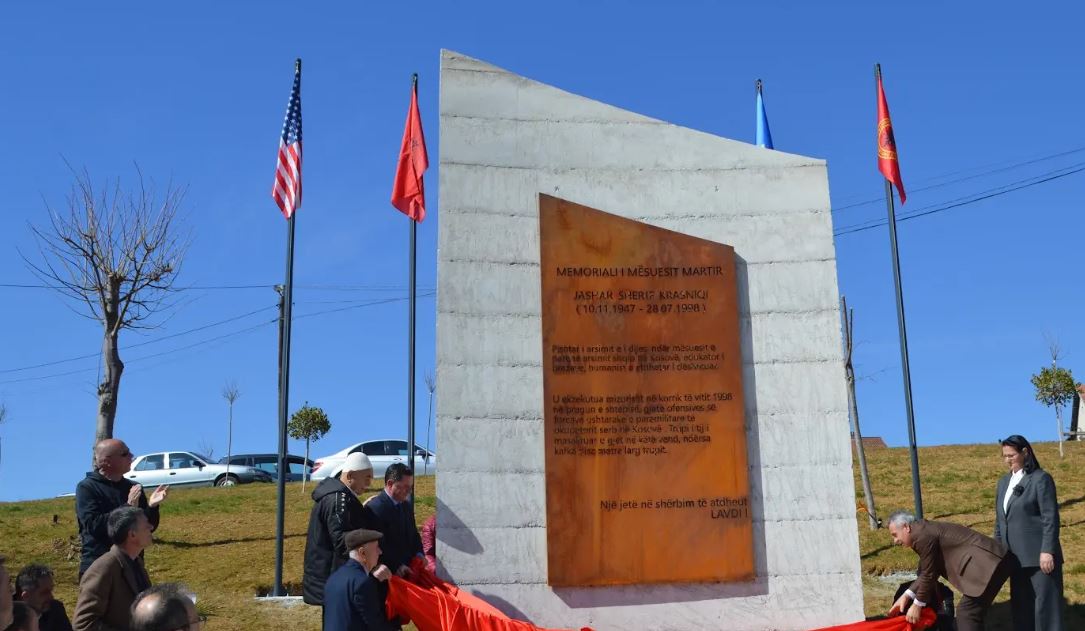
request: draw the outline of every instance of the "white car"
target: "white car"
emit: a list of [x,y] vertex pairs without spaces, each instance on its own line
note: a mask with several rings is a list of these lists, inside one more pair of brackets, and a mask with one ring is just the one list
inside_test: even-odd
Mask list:
[[[311,472],[311,479],[318,480],[330,477],[338,477],[342,464],[349,454],[359,452],[366,454],[373,466],[375,479],[382,479],[387,468],[395,462],[410,464],[405,440],[389,439],[379,439],[354,444],[334,454],[316,459]],[[436,454],[416,445],[413,468],[415,475],[436,474]]]
[[183,451],[172,451],[141,455],[133,461],[132,468],[124,477],[151,489],[163,484],[174,486],[229,486],[257,481],[270,482],[272,477],[266,472],[248,466],[230,465],[228,473],[226,465],[213,463],[210,459],[193,452]]

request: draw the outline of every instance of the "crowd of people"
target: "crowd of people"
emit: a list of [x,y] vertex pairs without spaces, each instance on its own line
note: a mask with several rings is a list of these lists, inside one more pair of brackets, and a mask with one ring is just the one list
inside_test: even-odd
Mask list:
[[[310,514],[304,558],[303,583],[303,601],[322,608],[322,626],[325,631],[354,630],[381,631],[400,628],[399,621],[387,619],[383,605],[387,595],[387,582],[390,576],[409,577],[412,573],[411,560],[416,557],[425,559],[422,539],[419,534],[410,497],[413,487],[413,472],[406,464],[394,463],[385,470],[383,491],[363,501],[360,495],[367,490],[373,478],[373,469],[367,455],[352,452],[346,459],[338,477],[324,479],[312,492],[314,504]],[[429,523],[425,532],[435,531]]]
[[[1014,631],[1063,631],[1063,554],[1059,539],[1059,508],[1054,480],[1041,466],[1030,443],[1018,434],[1001,441],[1002,455],[1008,470],[996,485],[995,528],[990,537],[958,524],[918,519],[908,511],[896,511],[888,517],[888,529],[894,544],[909,547],[918,555],[917,577],[894,603],[889,614],[904,614],[909,622],[919,621],[926,607],[944,607],[939,578],[944,577],[961,594],[956,610],[956,631],[982,631],[986,614],[1001,588],[1009,580]],[[122,440],[102,440],[95,448],[96,469],[77,485],[76,508],[81,543],[80,590],[72,618],[54,595],[53,570],[41,564],[29,564],[16,574],[13,591],[4,561],[0,557],[0,631],[197,631],[203,624],[193,592],[178,583],[153,584],[142,559],[160,520],[159,507],[168,497],[168,487],[159,487],[147,498],[142,488],[125,477],[133,457]],[[386,631],[400,628],[401,621],[387,617],[385,605],[390,576],[412,578],[413,567],[433,569],[436,526],[432,516],[418,534],[412,502],[413,470],[398,462],[385,471],[383,490],[363,501],[362,496],[373,482],[373,466],[363,453],[349,454],[338,476],[321,481],[313,491],[303,566],[303,601],[321,607],[323,631]]]
[[939,577],[945,577],[961,595],[956,611],[957,631],[982,631],[986,614],[1004,584],[1010,581],[1012,622],[1014,631],[1062,631],[1064,627],[1063,567],[1064,561],[1059,537],[1060,523],[1056,487],[1051,475],[1042,469],[1031,445],[1022,435],[1012,435],[1001,442],[1002,456],[1009,470],[997,483],[994,532],[991,538],[963,525],[918,519],[908,511],[893,512],[888,519],[888,528],[894,544],[912,548],[920,558],[917,579],[893,604],[890,614],[905,613],[909,622],[916,623],[925,607],[939,606],[942,600],[938,595]]
[[[100,440],[94,451],[95,468],[76,487],[76,514],[81,546],[77,603],[70,619],[63,603],[55,599],[53,570],[41,564],[30,564],[17,573],[13,592],[5,565],[0,557],[0,631],[197,631],[206,620],[197,613],[195,593],[178,583],[153,583],[142,558],[160,522],[160,505],[168,499],[169,489],[163,485],[147,496],[141,486],[124,477],[134,457],[123,440]],[[412,558],[424,559],[432,569],[435,528],[433,519],[426,524],[428,560],[417,528],[411,498],[414,471],[400,462],[386,469],[383,490],[364,501],[362,497],[373,481],[373,467],[367,456],[357,452],[347,458],[338,477],[325,479],[315,488],[304,557],[303,601],[322,608],[323,629],[339,631],[361,629],[383,630],[400,628],[399,621],[388,619],[383,605],[387,592],[387,580],[393,575],[410,577]]]

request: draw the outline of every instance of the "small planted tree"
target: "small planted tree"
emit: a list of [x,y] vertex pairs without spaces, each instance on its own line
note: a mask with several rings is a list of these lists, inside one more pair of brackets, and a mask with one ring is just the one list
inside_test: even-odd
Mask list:
[[[307,401],[302,407],[293,414],[288,424],[287,429],[289,436],[297,440],[305,440],[305,460],[308,464],[310,452],[310,442],[315,442],[322,438],[331,428],[330,421],[327,415],[321,408],[309,406]],[[309,476],[309,468],[304,466],[303,491]]]
[[1070,369],[1059,367],[1057,363],[1060,356],[1060,350],[1057,343],[1051,342],[1049,346],[1052,362],[1051,367],[1043,367],[1039,373],[1032,375],[1031,382],[1035,389],[1035,399],[1048,407],[1054,407],[1056,415],[1060,457],[1064,457],[1063,442],[1064,436],[1062,414],[1062,407],[1072,401],[1078,385],[1075,382]]
[[6,405],[0,400],[0,425],[3,425],[6,420],[8,412]]
[[429,399],[427,415],[427,430],[426,447],[427,455],[424,461],[424,474],[428,473],[429,454],[431,446],[431,435],[433,415],[433,402],[436,385],[435,378],[432,374],[425,375],[425,381],[429,395]]
[[230,460],[232,453],[232,426],[233,408],[234,404],[240,395],[240,391],[235,381],[229,381],[223,386],[222,395],[228,404],[228,431],[226,453],[226,473],[229,474]]

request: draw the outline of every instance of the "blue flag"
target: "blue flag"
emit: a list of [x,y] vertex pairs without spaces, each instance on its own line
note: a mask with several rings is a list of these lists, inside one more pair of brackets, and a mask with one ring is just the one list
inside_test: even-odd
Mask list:
[[774,148],[763,99],[760,79],[757,83],[756,106],[756,145],[770,149]]

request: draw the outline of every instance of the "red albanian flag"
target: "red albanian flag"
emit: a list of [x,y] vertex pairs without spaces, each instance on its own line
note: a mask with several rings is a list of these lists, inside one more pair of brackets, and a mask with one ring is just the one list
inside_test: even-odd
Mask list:
[[412,91],[412,95],[394,181],[391,197],[391,204],[417,223],[425,219],[425,201],[423,179],[423,173],[428,167],[428,159],[418,105],[416,76]]
[[878,168],[887,180],[896,186],[902,206],[905,202],[906,196],[902,181],[898,156],[890,115],[883,87],[880,72],[877,78],[877,94],[878,102],[877,125],[877,140]]

